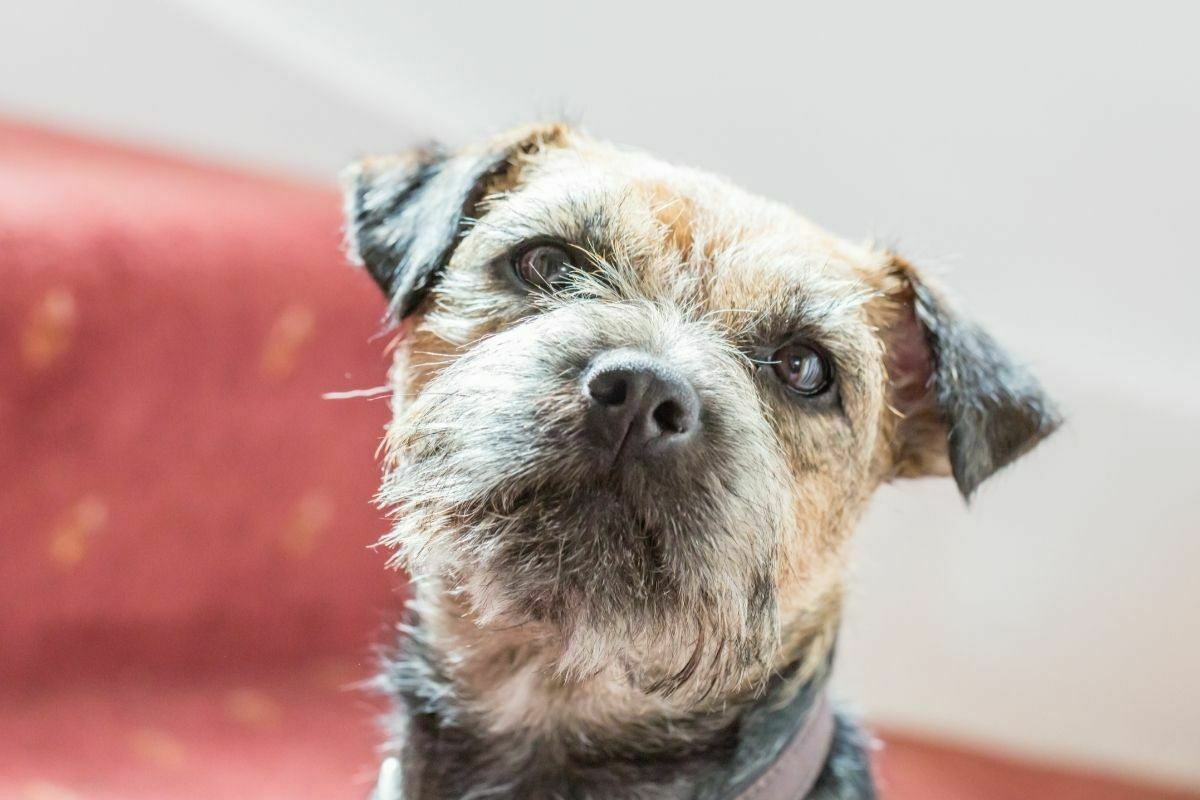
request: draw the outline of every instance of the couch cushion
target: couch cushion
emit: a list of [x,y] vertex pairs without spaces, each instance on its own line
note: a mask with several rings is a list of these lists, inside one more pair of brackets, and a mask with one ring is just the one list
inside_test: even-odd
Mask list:
[[379,474],[374,454],[387,416],[386,401],[322,399],[324,392],[381,386],[385,373],[384,343],[376,340],[384,305],[368,278],[345,264],[340,251],[339,203],[334,189],[238,174],[10,125],[0,125],[0,259],[5,285],[0,297],[0,526],[6,553],[0,561],[0,606],[6,610],[0,680],[53,680],[59,673],[93,677],[142,666],[198,671],[222,670],[232,663],[286,663],[311,654],[363,652],[398,605],[380,555],[367,549],[387,525],[369,502]]

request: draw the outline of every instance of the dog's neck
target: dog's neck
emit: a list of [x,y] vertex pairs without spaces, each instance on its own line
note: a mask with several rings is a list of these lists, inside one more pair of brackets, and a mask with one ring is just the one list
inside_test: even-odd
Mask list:
[[821,774],[833,728],[825,697],[830,652],[823,652],[814,671],[800,652],[782,668],[772,671],[756,691],[715,698],[689,707],[633,686],[617,667],[582,680],[565,680],[549,665],[553,637],[522,629],[480,630],[441,595],[425,595],[414,604],[420,615],[405,630],[398,657],[390,661],[383,677],[385,691],[401,705],[394,742],[401,755],[405,800],[465,796],[681,798],[734,799],[769,771],[785,782],[792,779],[787,769],[771,768],[776,762],[792,764],[796,782],[815,782]]

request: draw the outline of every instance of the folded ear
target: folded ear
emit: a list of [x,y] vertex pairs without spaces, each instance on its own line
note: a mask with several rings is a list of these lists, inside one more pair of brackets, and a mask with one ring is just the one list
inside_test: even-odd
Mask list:
[[988,333],[964,318],[908,264],[896,259],[893,264],[888,297],[891,307],[890,321],[884,334],[888,350],[892,405],[901,415],[894,447],[895,475],[953,474],[962,495],[968,499],[983,481],[1033,448],[1061,424],[1061,417],[1035,378],[1007,355]]
[[343,171],[347,247],[351,259],[365,267],[391,301],[390,309],[401,319],[416,309],[451,257],[457,243],[487,193],[506,188],[505,178],[512,178],[520,158],[564,139],[569,129],[562,125],[548,125],[519,129],[479,146],[450,154],[435,146],[395,156],[367,158]]

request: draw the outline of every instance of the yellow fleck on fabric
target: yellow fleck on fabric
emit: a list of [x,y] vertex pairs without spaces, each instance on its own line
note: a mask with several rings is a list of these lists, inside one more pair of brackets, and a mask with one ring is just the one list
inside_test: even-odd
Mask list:
[[173,736],[163,731],[148,728],[135,731],[129,737],[130,748],[136,756],[154,766],[166,769],[176,769],[184,766],[187,760],[186,749],[180,741]]
[[302,558],[311,555],[334,517],[335,509],[332,497],[327,490],[315,490],[304,495],[296,505],[291,517],[280,538],[280,546],[284,553],[295,558]]
[[231,690],[225,697],[224,708],[226,715],[232,720],[247,727],[258,728],[275,727],[283,717],[283,710],[279,703],[263,692],[246,688]]
[[302,349],[314,333],[316,320],[314,312],[308,306],[294,305],[288,307],[278,316],[267,335],[262,348],[260,358],[260,369],[267,378],[278,380],[285,379],[293,373],[298,363]]
[[69,350],[73,341],[77,322],[77,307],[74,295],[66,288],[50,289],[31,309],[20,337],[20,352],[23,363],[32,370],[38,371],[45,370]]
[[54,527],[50,538],[49,549],[49,557],[57,565],[66,568],[76,565],[84,558],[93,539],[101,530],[108,520],[108,506],[104,499],[95,493],[84,496],[64,513]]

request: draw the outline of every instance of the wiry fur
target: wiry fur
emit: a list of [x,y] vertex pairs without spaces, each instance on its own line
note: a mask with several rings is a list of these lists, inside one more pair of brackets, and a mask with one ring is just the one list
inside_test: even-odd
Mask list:
[[[465,714],[454,684],[443,670],[443,661],[418,625],[408,626],[395,656],[384,658],[385,668],[377,683],[382,692],[402,702],[406,712],[395,734],[403,743],[404,797],[620,798],[720,800],[740,795],[769,766],[796,731],[797,722],[824,688],[824,667],[797,686],[801,670],[771,679],[761,697],[727,705],[722,713],[647,720],[640,728],[610,731],[593,737],[563,736],[560,731],[518,740],[515,744]],[[866,753],[869,749],[855,720],[844,714],[837,714],[828,755],[809,796],[823,800],[875,800]]]
[[[395,745],[405,752],[408,797],[705,797],[760,728],[751,724],[763,703],[815,685],[836,633],[846,542],[876,485],[895,476],[954,472],[965,494],[1052,430],[1058,419],[1036,385],[985,336],[965,323],[903,262],[886,252],[843,243],[778,205],[745,194],[719,179],[604,145],[562,126],[520,131],[455,155],[366,162],[348,175],[351,250],[380,282],[410,329],[396,352],[394,409],[381,502],[394,512],[395,527],[384,540],[414,579],[416,625],[386,684],[404,708]],[[637,348],[667,362],[693,386],[701,401],[700,434],[667,468],[634,462],[619,470],[599,468],[585,436],[581,377],[599,352]],[[568,244],[588,266],[566,290],[549,297],[518,286],[507,264],[514,248],[543,238]],[[836,365],[836,389],[819,399],[799,401],[780,385],[768,362],[779,345],[797,337],[820,343]],[[814,797],[869,797],[864,755],[845,719]],[[413,786],[433,757],[449,759],[455,770]]]

